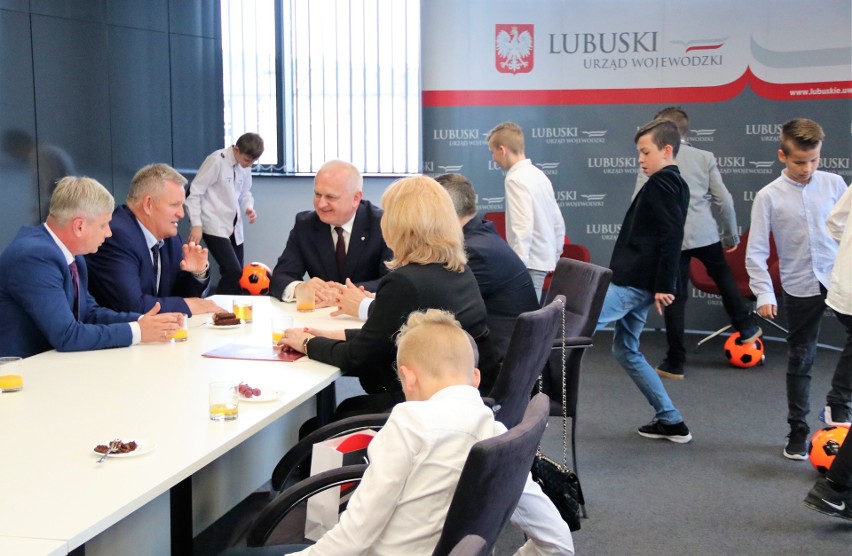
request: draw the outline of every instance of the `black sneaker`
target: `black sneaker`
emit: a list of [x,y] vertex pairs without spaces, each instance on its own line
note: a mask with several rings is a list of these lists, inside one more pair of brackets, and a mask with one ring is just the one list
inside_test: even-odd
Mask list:
[[832,426],[838,426],[848,428],[852,427],[852,422],[850,422],[850,413],[848,408],[843,405],[830,404],[825,406],[824,410],[820,412],[819,419],[827,425]]
[[684,371],[683,367],[670,364],[668,361],[664,361],[657,366],[655,370],[660,377],[677,380],[682,380],[684,377]]
[[676,443],[683,444],[690,442],[692,438],[688,428],[683,421],[675,424],[665,424],[659,421],[655,418],[648,424],[639,428],[638,432],[642,437],[657,439],[666,439]]
[[757,339],[761,337],[763,333],[762,328],[754,324],[752,324],[739,330],[740,334],[740,338],[735,341],[739,344],[742,345],[753,343]]
[[852,488],[847,488],[844,493],[838,492],[832,488],[825,477],[820,477],[809,492],[804,500],[805,505],[811,509],[824,514],[852,521]]
[[783,452],[784,457],[793,460],[807,460],[807,440],[809,432],[807,425],[799,424],[791,425],[791,431],[788,435],[788,441]]

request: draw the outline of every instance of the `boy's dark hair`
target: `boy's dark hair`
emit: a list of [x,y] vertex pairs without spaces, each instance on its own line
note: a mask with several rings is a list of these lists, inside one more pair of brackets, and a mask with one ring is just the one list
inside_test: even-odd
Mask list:
[[239,150],[240,153],[245,154],[255,159],[260,158],[264,151],[264,143],[262,138],[257,133],[246,133],[240,136],[235,145]]
[[780,136],[781,149],[786,155],[790,154],[790,147],[794,147],[805,151],[814,149],[824,140],[825,136],[823,129],[817,122],[806,118],[796,118],[783,124]]
[[640,138],[646,134],[650,134],[653,142],[659,149],[664,149],[666,145],[672,146],[672,153],[675,158],[679,150],[681,138],[676,124],[670,120],[658,118],[642,126],[637,132],[634,138],[636,144]]
[[685,137],[689,129],[689,119],[687,113],[679,106],[670,106],[659,111],[654,117],[656,119],[664,119],[672,121],[676,124],[681,137]]
[[476,194],[471,183],[465,176],[456,173],[442,174],[434,179],[447,190],[453,203],[457,216],[464,217],[476,214]]

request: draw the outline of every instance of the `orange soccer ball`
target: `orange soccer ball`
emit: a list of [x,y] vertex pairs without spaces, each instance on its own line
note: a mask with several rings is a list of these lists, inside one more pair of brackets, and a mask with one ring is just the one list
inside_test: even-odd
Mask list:
[[737,341],[740,337],[740,333],[736,332],[730,335],[724,345],[724,353],[729,362],[733,365],[742,368],[749,368],[763,362],[765,357],[764,352],[764,345],[762,339],[757,339],[753,342],[746,344],[742,344]]
[[259,262],[252,262],[245,265],[239,283],[241,288],[251,295],[267,295],[269,292],[272,273],[268,266]]
[[814,468],[821,473],[825,473],[831,466],[840,448],[847,436],[848,432],[847,428],[835,426],[829,426],[823,428],[812,435],[808,448],[809,459]]

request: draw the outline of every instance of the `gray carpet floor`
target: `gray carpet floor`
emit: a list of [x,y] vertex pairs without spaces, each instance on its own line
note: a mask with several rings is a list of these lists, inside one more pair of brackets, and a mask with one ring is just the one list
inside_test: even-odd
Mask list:
[[[648,403],[610,354],[612,334],[602,330],[595,335],[595,346],[586,356],[581,379],[577,437],[579,474],[584,491],[589,518],[582,521],[582,528],[574,534],[576,555],[789,555],[812,554],[852,555],[852,522],[824,516],[806,508],[802,501],[818,475],[808,462],[790,461],[781,455],[787,435],[785,382],[786,344],[780,341],[767,341],[765,365],[743,370],[729,365],[722,354],[723,339],[715,339],[690,356],[684,381],[664,381],[669,393],[693,433],[693,442],[683,445],[640,437],[635,430],[654,416]],[[812,431],[823,426],[818,419],[839,353],[820,348],[813,373],[810,424]],[[666,350],[663,332],[648,331],[642,335],[642,348],[651,365],[661,362]],[[561,450],[561,419],[552,418],[544,437],[549,455]],[[516,532],[505,531],[496,555],[510,555],[521,540]]]
[[[715,339],[690,356],[685,380],[664,382],[695,439],[688,445],[640,437],[635,430],[652,419],[653,411],[610,353],[612,332],[600,331],[595,335],[595,346],[586,355],[581,381],[577,431],[578,465],[589,517],[574,535],[577,556],[661,555],[825,555],[852,556],[852,523],[807,510],[802,501],[818,475],[808,462],[789,461],[781,455],[787,435],[785,385],[786,347],[783,341],[767,341],[765,365],[743,370],[728,365],[722,353],[723,338]],[[259,504],[250,500],[196,538],[196,556],[215,555]],[[817,417],[824,403],[839,352],[820,349],[813,374],[810,424],[813,431],[822,426]],[[642,348],[652,366],[660,362],[665,352],[664,333],[649,330],[642,335]],[[555,457],[561,453],[561,418],[552,417],[543,442],[545,452]],[[502,534],[495,551],[496,556],[511,555],[523,541],[521,533],[510,527]]]

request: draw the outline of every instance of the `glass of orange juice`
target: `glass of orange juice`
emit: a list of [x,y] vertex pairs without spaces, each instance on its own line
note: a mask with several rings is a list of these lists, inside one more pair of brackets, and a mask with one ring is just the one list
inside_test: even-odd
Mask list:
[[182,342],[187,341],[188,337],[188,314],[182,314],[182,323],[169,337],[172,342]]
[[229,421],[237,419],[239,402],[237,384],[229,381],[219,381],[210,383],[208,387],[209,403],[209,418],[214,421]]
[[293,327],[293,318],[289,316],[276,315],[271,318],[272,341],[274,345],[278,343],[283,336],[285,330]]
[[237,318],[241,319],[245,323],[251,323],[253,318],[253,302],[250,300],[245,300],[242,299],[238,300],[234,300],[232,304],[233,312]]
[[310,312],[315,310],[315,291],[313,286],[309,282],[304,282],[296,287],[296,308],[298,312]]

